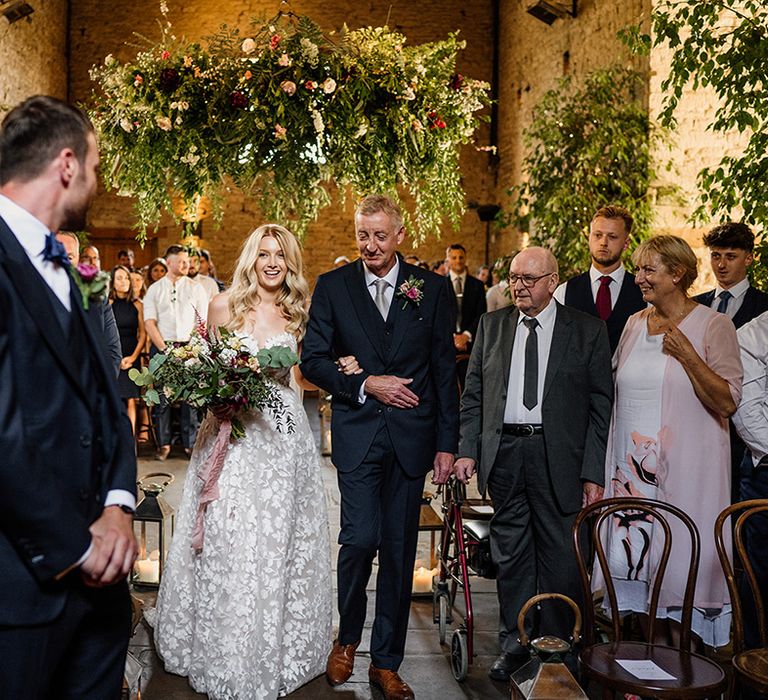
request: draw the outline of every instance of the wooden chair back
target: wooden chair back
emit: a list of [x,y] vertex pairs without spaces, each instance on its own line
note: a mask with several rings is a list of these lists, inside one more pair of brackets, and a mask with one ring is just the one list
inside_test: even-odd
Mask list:
[[[690,517],[674,505],[652,499],[620,497],[599,501],[582,509],[575,520],[572,530],[573,542],[582,584],[584,607],[584,638],[588,646],[594,644],[595,616],[594,606],[588,603],[592,600],[592,572],[595,561],[590,556],[590,550],[594,552],[604,580],[609,604],[613,637],[617,641],[621,639],[621,622],[617,602],[615,586],[612,580],[601,531],[614,514],[627,511],[635,511],[649,515],[661,528],[663,536],[663,548],[654,572],[650,573],[651,598],[648,612],[649,620],[649,640],[654,643],[656,619],[660,595],[672,547],[672,534],[669,517],[673,516],[688,532],[690,544],[687,576],[682,608],[680,649],[689,653],[691,646],[691,628],[695,588],[700,556],[700,538],[696,526]],[[588,531],[582,532],[584,525],[590,526]],[[589,547],[585,546],[586,539],[591,543]],[[583,537],[588,532],[589,538]]]
[[716,547],[722,568],[725,575],[731,599],[733,626],[733,650],[736,655],[744,650],[744,602],[741,597],[739,583],[736,579],[731,561],[731,553],[726,545],[724,536],[725,528],[731,526],[730,519],[734,517],[733,529],[734,551],[750,589],[758,619],[760,640],[761,647],[768,647],[768,632],[766,624],[764,592],[760,588],[744,544],[744,527],[747,520],[761,513],[768,518],[768,499],[754,499],[733,504],[724,509],[717,518],[714,530]]

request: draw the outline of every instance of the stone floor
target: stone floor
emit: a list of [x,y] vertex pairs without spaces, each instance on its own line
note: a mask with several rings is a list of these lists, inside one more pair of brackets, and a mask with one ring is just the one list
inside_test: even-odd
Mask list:
[[[473,578],[472,598],[476,616],[474,641],[476,654],[465,682],[458,684],[451,673],[449,647],[439,645],[437,626],[433,623],[431,598],[414,598],[411,610],[406,656],[400,672],[412,687],[418,700],[486,699],[510,697],[505,684],[491,681],[487,675],[487,669],[496,657],[496,622],[498,613],[494,581]],[[142,665],[141,700],[179,700],[205,697],[191,690],[185,678],[166,673],[153,649],[150,627],[142,620],[131,642],[130,652]],[[361,700],[378,697],[377,691],[372,690],[367,679],[369,635],[373,617],[374,575],[370,585],[369,610],[364,635],[357,657],[355,672],[349,682],[337,688],[330,688],[324,678],[319,678],[296,691],[289,697],[294,698]],[[164,463],[153,460],[150,451],[140,450],[139,476],[156,471],[167,471],[176,477],[164,496],[172,506],[178,508],[187,462],[180,448],[174,447],[171,457]],[[339,522],[339,501],[335,472],[329,460],[324,459],[323,474],[331,524],[334,564],[338,548],[335,541]],[[305,404],[319,445],[319,428],[316,405],[311,398]],[[419,555],[426,561],[429,556],[429,535],[422,532]],[[136,592],[147,606],[154,604],[155,593]],[[427,485],[427,491],[435,488]]]

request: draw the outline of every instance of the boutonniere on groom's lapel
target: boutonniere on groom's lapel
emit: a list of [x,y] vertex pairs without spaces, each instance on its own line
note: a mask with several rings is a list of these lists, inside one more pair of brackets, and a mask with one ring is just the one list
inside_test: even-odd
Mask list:
[[424,296],[422,289],[425,281],[421,278],[417,278],[412,275],[397,288],[396,296],[404,299],[403,308],[404,310],[409,302],[418,307]]
[[75,267],[70,264],[69,271],[81,295],[84,310],[88,310],[90,302],[101,303],[107,296],[110,277],[108,273],[99,270],[94,266],[86,264],[79,264]]

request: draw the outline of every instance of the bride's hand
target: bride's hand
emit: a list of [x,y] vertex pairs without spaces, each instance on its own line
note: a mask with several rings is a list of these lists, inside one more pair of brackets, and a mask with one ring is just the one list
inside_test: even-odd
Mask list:
[[336,363],[340,372],[342,372],[346,375],[353,375],[361,373],[363,370],[360,366],[355,356],[350,355],[339,358]]

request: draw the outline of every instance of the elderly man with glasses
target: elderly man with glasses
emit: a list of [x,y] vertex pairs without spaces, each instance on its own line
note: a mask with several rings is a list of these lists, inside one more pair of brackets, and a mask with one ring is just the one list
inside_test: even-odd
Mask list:
[[[491,525],[490,541],[493,560],[498,565],[497,588],[500,605],[500,655],[488,671],[492,679],[505,681],[530,655],[518,644],[516,617],[526,600],[539,592],[559,592],[581,601],[579,577],[571,542],[571,525],[582,506],[602,498],[606,445],[613,395],[608,332],[603,321],[552,300],[558,284],[558,265],[550,251],[535,247],[521,251],[511,262],[509,281],[515,304],[482,316],[470,358],[461,407],[459,455],[455,465],[457,477],[465,484],[477,470],[479,489],[489,489],[495,512]],[[541,610],[541,630],[566,639],[569,633],[569,611],[551,605]]]

